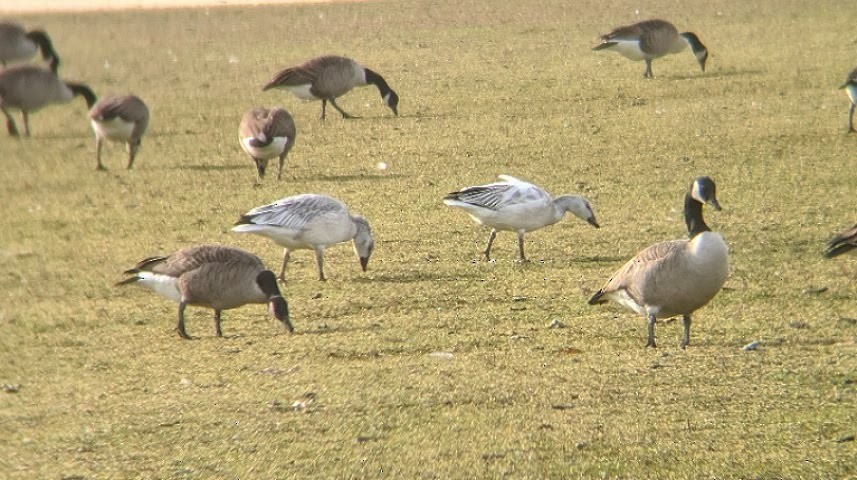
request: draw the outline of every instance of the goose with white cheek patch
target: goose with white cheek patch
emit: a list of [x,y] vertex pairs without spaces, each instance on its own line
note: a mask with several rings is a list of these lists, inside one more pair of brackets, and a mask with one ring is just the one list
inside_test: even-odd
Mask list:
[[694,32],[679,33],[674,25],[667,21],[658,19],[652,19],[617,28],[610,32],[600,37],[601,43],[592,50],[607,50],[614,51],[633,61],[645,61],[646,67],[643,78],[653,78],[651,66],[652,60],[671,54],[679,53],[689,46],[704,73],[709,51]]
[[681,348],[686,348],[690,342],[691,314],[711,301],[724,285],[728,275],[728,247],[719,234],[712,232],[703,219],[703,204],[707,204],[716,210],[722,210],[717,200],[715,183],[709,177],[704,176],[696,179],[691,185],[685,197],[684,214],[689,233],[689,239],[669,241],[655,244],[641,251],[611,276],[604,286],[589,300],[589,304],[598,304],[611,300],[646,317],[648,322],[648,336],[647,347],[655,347],[654,325],[657,319],[666,319],[679,315],[683,315],[684,333]]
[[443,201],[446,205],[464,210],[478,223],[491,228],[486,250],[484,251],[485,259],[491,261],[490,252],[498,231],[515,231],[518,237],[519,259],[522,263],[527,261],[524,251],[524,234],[554,224],[563,218],[566,212],[570,212],[596,228],[600,227],[595,218],[593,210],[588,200],[580,196],[572,195],[564,195],[553,198],[544,190],[537,186],[508,175],[498,175],[502,181],[484,185],[467,187],[459,191],[448,194]]
[[244,151],[253,159],[257,170],[257,184],[263,180],[269,159],[279,158],[277,179],[280,180],[285,159],[294,144],[296,135],[296,125],[290,114],[282,108],[270,108],[258,107],[247,111],[242,118],[239,127],[239,142]]
[[28,32],[19,24],[12,22],[0,22],[0,65],[5,66],[10,63],[26,61],[33,57],[37,51],[41,51],[43,59],[49,63],[51,71],[57,72],[59,64],[59,58],[47,33],[41,30],[33,30]]
[[89,111],[90,122],[96,136],[96,148],[97,170],[106,170],[101,160],[102,149],[105,141],[121,142],[127,145],[128,156],[127,169],[131,169],[141,145],[142,137],[147,130],[150,118],[150,113],[146,104],[138,97],[134,95],[113,95],[102,98]]
[[325,281],[324,266],[324,252],[327,247],[351,240],[362,270],[366,271],[369,259],[374,248],[374,241],[369,223],[364,217],[350,214],[347,205],[336,199],[322,194],[303,194],[281,199],[273,203],[255,208],[243,215],[231,230],[235,232],[256,234],[268,238],[284,248],[283,261],[279,279],[285,282],[285,272],[291,251],[298,249],[309,249],[314,250],[320,281]]
[[288,304],[280,292],[274,274],[265,268],[257,257],[241,249],[226,246],[206,244],[184,248],[168,256],[151,257],[143,260],[125,273],[132,276],[116,285],[134,284],[148,288],[160,295],[179,303],[177,332],[183,339],[191,339],[185,329],[184,311],[187,305],[213,308],[216,337],[222,337],[220,321],[222,311],[239,307],[251,303],[268,303],[273,316],[283,323],[288,332],[294,331],[289,318]]
[[845,90],[850,100],[850,104],[848,126],[848,133],[856,132],[853,125],[853,119],[855,108],[857,105],[857,67],[854,70],[850,72],[845,81],[839,88]]
[[19,132],[11,114],[11,110],[21,110],[23,118],[26,136],[30,136],[29,120],[29,113],[34,112],[46,106],[53,104],[70,102],[77,96],[84,96],[88,108],[92,108],[96,101],[96,97],[91,88],[84,84],[67,82],[59,78],[55,72],[40,67],[29,65],[16,65],[0,71],[0,109],[7,118],[7,128],[10,135],[17,137]]
[[825,253],[826,258],[832,258],[843,254],[852,250],[857,249],[857,223],[852,227],[844,231],[837,235],[828,243],[828,247]]
[[326,119],[326,106],[328,102],[345,118],[356,118],[346,112],[338,106],[335,100],[356,87],[375,85],[378,89],[384,103],[398,116],[399,97],[382,76],[351,59],[340,56],[329,55],[313,58],[298,66],[287,68],[279,72],[263,87],[263,91],[274,89],[286,89],[299,98],[305,100],[322,100],[321,121]]

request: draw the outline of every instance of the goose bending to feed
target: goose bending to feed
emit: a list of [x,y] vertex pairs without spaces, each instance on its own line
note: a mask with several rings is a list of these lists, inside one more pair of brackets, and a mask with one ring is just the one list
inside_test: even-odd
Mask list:
[[58,103],[68,103],[75,97],[79,95],[84,97],[87,103],[87,108],[92,108],[96,101],[96,97],[94,93],[87,85],[62,81],[53,71],[30,65],[17,65],[0,71],[0,108],[7,119],[7,128],[10,135],[19,137],[19,132],[10,112],[13,109],[22,111],[26,136],[30,136],[29,119],[28,114],[48,105]]
[[853,125],[853,119],[855,108],[857,105],[857,67],[854,70],[850,72],[845,81],[840,87],[840,89],[845,89],[849,97],[850,103],[848,126],[848,133],[856,132]]
[[145,103],[138,97],[134,95],[123,95],[119,96],[107,96],[97,102],[89,112],[90,122],[96,136],[96,148],[97,170],[106,170],[101,161],[101,154],[104,140],[127,143],[128,157],[127,169],[131,169],[135,158],[141,144],[141,139],[149,124],[149,110]]
[[524,253],[524,234],[558,222],[568,211],[596,228],[600,227],[595,218],[592,207],[587,199],[574,195],[564,195],[553,198],[544,190],[532,184],[507,175],[499,175],[501,182],[478,186],[467,187],[459,191],[448,194],[443,200],[446,205],[464,210],[478,223],[491,228],[487,246],[484,252],[485,258],[490,261],[491,248],[498,231],[515,231],[518,237],[519,258],[522,262],[527,260]]
[[273,203],[257,207],[242,216],[231,230],[241,233],[251,233],[268,238],[284,248],[283,261],[279,278],[285,282],[285,272],[291,251],[298,249],[312,249],[315,253],[320,281],[326,280],[324,273],[324,252],[326,247],[351,240],[362,269],[365,272],[374,247],[374,242],[369,224],[364,217],[350,214],[346,205],[342,202],[329,196],[318,194],[303,194],[281,199]]
[[11,22],[0,22],[0,62],[4,67],[9,63],[25,61],[31,58],[40,50],[45,61],[49,62],[51,70],[56,73],[59,65],[59,58],[47,33],[41,30],[26,31],[21,25]]
[[668,55],[682,52],[689,44],[703,72],[708,56],[708,50],[701,42],[696,34],[689,32],[679,33],[674,25],[664,20],[654,19],[616,28],[610,32],[600,37],[601,43],[592,50],[612,50],[633,61],[645,61],[646,67],[644,78],[653,78],[651,66],[652,60]]
[[254,160],[258,175],[258,182],[263,179],[268,161],[273,158],[279,157],[277,180],[281,179],[282,170],[285,158],[293,146],[296,135],[296,127],[293,119],[287,111],[281,108],[267,108],[259,107],[247,111],[242,118],[239,127],[239,142],[244,151]]
[[829,243],[825,255],[828,258],[835,257],[857,248],[857,223],[852,227],[844,231],[833,238]]
[[321,120],[326,118],[326,105],[328,101],[345,118],[355,118],[337,106],[335,99],[347,93],[355,87],[373,85],[377,87],[385,104],[398,116],[399,96],[389,86],[382,76],[351,59],[339,56],[330,55],[313,58],[298,66],[287,68],[279,72],[264,86],[263,91],[271,89],[287,89],[299,98],[305,100],[322,100]]
[[200,306],[214,309],[215,332],[218,337],[222,336],[220,322],[222,310],[233,309],[249,303],[268,303],[273,316],[282,322],[289,332],[294,331],[290,321],[287,302],[280,293],[274,274],[265,268],[257,257],[241,249],[219,245],[205,244],[182,249],[168,256],[158,256],[145,259],[124,273],[132,276],[116,285],[134,284],[144,286],[167,298],[179,302],[177,332],[183,338],[190,339],[185,329],[184,312],[187,305]]
[[704,176],[696,179],[691,185],[685,197],[684,214],[689,233],[689,239],[661,242],[644,249],[613,274],[600,290],[589,300],[589,304],[597,304],[611,300],[640,314],[646,315],[648,322],[648,338],[647,347],[655,347],[654,327],[657,318],[666,319],[679,315],[683,315],[684,335],[681,347],[686,348],[690,341],[691,314],[708,303],[722,288],[728,275],[728,248],[721,236],[711,231],[702,216],[703,204],[707,203],[717,211],[721,209],[716,197],[716,185],[710,178]]

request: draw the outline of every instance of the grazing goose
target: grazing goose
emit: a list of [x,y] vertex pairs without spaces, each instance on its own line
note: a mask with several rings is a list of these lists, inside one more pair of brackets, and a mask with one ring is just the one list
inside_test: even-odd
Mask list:
[[257,207],[242,216],[231,230],[236,232],[256,234],[268,238],[284,248],[283,262],[279,278],[285,282],[284,276],[291,250],[302,249],[314,249],[320,281],[326,280],[324,273],[324,251],[326,247],[351,240],[363,271],[367,269],[368,262],[374,248],[374,242],[369,224],[362,216],[351,215],[343,202],[328,196],[319,194],[304,194],[281,199],[273,203]]
[[709,302],[721,289],[728,275],[728,247],[720,235],[713,233],[704,221],[702,213],[703,204],[707,203],[717,210],[721,209],[716,197],[715,183],[708,177],[703,176],[696,179],[691,185],[685,197],[684,214],[689,232],[689,239],[657,243],[641,251],[612,275],[603,287],[589,300],[589,304],[597,304],[611,300],[640,314],[646,315],[648,320],[648,338],[647,347],[655,347],[654,326],[657,318],[664,319],[683,314],[684,336],[681,345],[684,349],[690,342],[691,314]]
[[675,26],[665,20],[653,19],[617,28],[610,32],[600,37],[601,43],[592,50],[612,50],[633,61],[646,61],[646,69],[643,78],[653,78],[651,67],[651,61],[667,55],[682,52],[689,44],[703,72],[708,56],[708,50],[694,33],[686,32],[679,34]]
[[4,67],[9,63],[28,60],[40,49],[44,60],[49,62],[51,70],[56,74],[59,63],[59,59],[51,41],[45,31],[35,30],[28,32],[19,24],[11,22],[0,22],[0,62]]
[[352,59],[339,56],[328,55],[311,59],[298,66],[284,69],[278,73],[264,86],[263,91],[276,88],[289,90],[297,97],[304,100],[322,100],[322,121],[326,116],[326,105],[329,101],[333,107],[342,114],[343,118],[355,118],[336,105],[335,99],[347,93],[355,87],[364,86],[371,84],[377,87],[385,104],[398,116],[397,108],[399,101],[399,97],[389,86],[382,76],[371,70],[362,66]]
[[222,336],[220,322],[222,310],[233,309],[249,303],[268,303],[274,317],[281,321],[289,332],[294,331],[289,316],[287,301],[281,295],[274,274],[265,268],[256,256],[237,248],[209,244],[184,248],[166,257],[161,256],[144,259],[125,273],[132,276],[116,285],[138,284],[146,287],[167,298],[179,302],[177,332],[182,338],[190,339],[185,329],[184,312],[187,305],[200,306],[214,309],[215,332],[218,337]]
[[829,242],[825,255],[828,258],[835,257],[857,248],[857,223],[855,225],[839,234]]
[[136,155],[141,145],[141,139],[148,126],[149,120],[149,110],[145,103],[138,97],[134,95],[124,95],[120,96],[107,96],[96,103],[89,112],[90,122],[96,136],[96,148],[97,170],[106,170],[101,161],[101,154],[104,140],[127,143],[128,157],[127,169],[131,169]]
[[853,126],[853,119],[855,108],[857,104],[857,67],[854,70],[850,72],[844,83],[840,87],[840,89],[845,89],[849,97],[851,103],[850,105],[848,127],[848,133],[856,132]]
[[239,142],[244,151],[253,158],[258,172],[258,181],[260,182],[264,176],[267,165],[269,159],[279,157],[277,180],[281,179],[282,170],[285,158],[293,146],[296,135],[296,126],[290,114],[282,108],[274,108],[270,109],[259,107],[247,111],[242,118],[239,127]]
[[26,136],[30,135],[28,114],[48,105],[56,103],[66,103],[71,101],[75,96],[82,95],[87,103],[87,108],[91,108],[96,103],[96,96],[87,85],[62,81],[54,72],[39,67],[28,65],[17,65],[0,71],[0,108],[7,119],[7,128],[11,136],[20,136],[17,127],[10,113],[10,109],[21,110],[23,118]]
[[444,203],[449,206],[463,209],[478,223],[491,228],[487,247],[484,253],[486,260],[490,260],[490,252],[498,230],[515,231],[518,237],[519,255],[520,261],[526,261],[524,250],[524,234],[558,222],[568,211],[599,229],[591,205],[584,197],[570,195],[564,195],[553,198],[544,190],[534,185],[507,175],[499,175],[501,182],[478,186],[467,187],[459,191],[448,194],[444,199]]

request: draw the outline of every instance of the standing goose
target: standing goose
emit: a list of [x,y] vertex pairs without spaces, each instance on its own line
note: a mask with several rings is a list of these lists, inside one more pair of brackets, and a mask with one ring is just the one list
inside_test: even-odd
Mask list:
[[326,247],[351,240],[363,271],[367,269],[368,262],[374,248],[374,242],[369,224],[364,217],[350,214],[346,205],[342,202],[329,196],[318,194],[303,194],[281,199],[273,203],[257,207],[242,216],[231,230],[240,233],[252,233],[268,238],[284,248],[282,268],[278,278],[285,282],[284,276],[291,250],[302,249],[312,249],[315,253],[320,282],[326,280],[324,273],[324,252]]
[[857,223],[855,225],[839,234],[829,242],[825,255],[828,258],[835,257],[857,248]]
[[166,257],[161,256],[144,259],[125,273],[132,276],[116,285],[137,284],[148,288],[162,296],[179,303],[177,332],[183,339],[190,339],[184,326],[184,311],[187,305],[200,306],[214,309],[215,332],[218,337],[222,336],[220,322],[222,310],[233,309],[249,303],[269,303],[272,315],[282,322],[289,332],[294,330],[289,318],[288,305],[279,290],[274,273],[265,269],[258,257],[240,249],[226,246],[206,244],[184,248]]
[[269,158],[279,157],[277,180],[281,179],[282,170],[285,158],[293,146],[296,135],[296,126],[290,114],[282,108],[267,108],[259,107],[247,111],[242,118],[239,127],[239,142],[244,151],[253,158],[257,169],[259,183],[263,179]]
[[854,70],[850,72],[845,81],[840,87],[840,89],[845,89],[849,97],[850,101],[848,128],[848,133],[856,132],[853,125],[853,119],[855,108],[857,105],[857,67]]
[[711,231],[704,221],[702,213],[703,204],[708,202],[716,211],[721,209],[716,197],[716,185],[710,178],[704,176],[696,179],[691,185],[685,197],[684,214],[689,233],[689,239],[661,242],[644,249],[613,274],[603,287],[589,300],[589,304],[599,304],[611,300],[640,314],[646,315],[648,320],[648,338],[647,347],[655,347],[654,327],[657,318],[664,319],[683,314],[684,335],[681,347],[686,348],[690,341],[691,314],[709,302],[721,289],[728,275],[728,248],[721,236]]
[[671,54],[679,53],[690,45],[703,73],[708,55],[708,50],[694,33],[686,32],[679,34],[675,26],[664,20],[654,19],[620,27],[600,37],[601,43],[592,50],[612,50],[633,61],[646,61],[646,69],[643,78],[653,78],[651,66],[652,60]]
[[11,22],[0,22],[0,62],[4,67],[9,63],[28,60],[40,50],[45,61],[49,62],[51,70],[56,73],[58,69],[59,58],[48,35],[43,30],[35,30],[28,32],[19,24]]
[[148,107],[140,98],[134,95],[123,95],[121,96],[107,96],[96,103],[89,112],[90,122],[96,136],[96,148],[97,170],[106,170],[101,161],[101,154],[104,140],[127,143],[128,157],[127,169],[131,169],[136,155],[141,145],[141,139],[148,126],[150,116]]
[[300,99],[307,100],[322,100],[322,121],[326,116],[326,105],[329,101],[333,107],[342,114],[343,118],[354,118],[336,104],[335,99],[347,93],[355,87],[364,86],[371,84],[377,87],[385,104],[398,116],[397,107],[400,99],[380,75],[351,59],[339,56],[328,55],[313,58],[298,66],[287,68],[279,72],[264,86],[263,91],[276,88],[288,90]]
[[55,72],[38,67],[29,65],[18,65],[0,71],[0,108],[7,119],[7,129],[11,136],[20,136],[14,120],[11,115],[10,109],[21,110],[23,118],[26,136],[30,135],[28,114],[48,105],[56,103],[67,103],[80,94],[87,101],[87,108],[91,108],[96,103],[96,96],[88,86],[83,84],[66,82],[60,79]]
[[591,205],[585,198],[573,195],[564,195],[553,198],[544,190],[534,185],[507,175],[499,175],[501,182],[478,186],[467,187],[459,191],[448,194],[443,200],[446,205],[464,210],[478,223],[491,228],[487,247],[484,253],[486,260],[490,260],[490,252],[498,230],[515,231],[518,237],[519,255],[520,262],[526,261],[524,250],[524,234],[558,222],[568,211],[599,229]]

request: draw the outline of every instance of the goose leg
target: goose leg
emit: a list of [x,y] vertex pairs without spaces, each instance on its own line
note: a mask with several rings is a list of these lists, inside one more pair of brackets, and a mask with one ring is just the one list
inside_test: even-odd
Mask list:
[[184,315],[184,311],[186,307],[186,302],[182,300],[179,305],[178,316],[178,320],[177,331],[180,337],[184,339],[192,339],[187,333],[185,329]]
[[26,111],[22,111],[22,116],[24,124],[25,130],[25,134],[28,138],[31,135],[30,132],[28,117],[28,113]]
[[519,258],[520,262],[527,262],[527,260],[524,253],[524,233],[523,231],[519,231],[518,233],[517,231],[518,238],[519,254]]
[[10,135],[15,137],[19,137],[20,135],[15,122],[9,111],[4,107],[2,109],[3,114],[7,117],[7,130]]
[[319,281],[326,281],[323,269],[324,263],[324,247],[319,246],[314,249],[319,275]]
[[486,261],[490,261],[491,260],[490,256],[490,252],[494,241],[496,237],[497,231],[493,228],[490,233],[486,250],[483,252],[485,256]]
[[654,330],[656,319],[655,314],[648,314],[648,339],[646,347],[656,348]]
[[349,114],[343,110],[336,104],[334,99],[330,98],[332,99],[329,100],[332,106],[346,119],[350,119],[357,118]]
[[853,102],[850,107],[849,114],[849,124],[848,122],[849,128],[848,133],[856,132],[853,126],[853,118],[855,109],[855,105]]
[[96,138],[96,152],[97,166],[96,170],[105,171],[106,169],[102,163],[101,158],[102,151],[103,145],[103,139],[97,135]]
[[283,261],[280,274],[278,278],[284,283],[286,282],[285,276],[286,267],[289,260],[290,254],[289,249],[285,247],[283,257]]
[[691,316],[688,314],[683,315],[684,333],[683,342],[682,340],[681,348],[684,349],[689,345],[690,340],[690,336]]
[[284,153],[279,156],[279,159],[277,179],[277,180],[281,180],[282,176],[282,170],[284,163],[285,157],[285,153]]
[[646,70],[644,74],[644,78],[653,78],[653,75],[651,67],[651,62],[650,58],[645,60],[646,64]]
[[215,327],[216,336],[218,337],[222,337],[221,322],[220,324],[221,318],[221,310],[219,310],[215,309],[214,321]]
[[258,178],[257,183],[261,183],[261,182],[264,177],[266,166],[266,165],[263,161],[259,159],[254,157],[253,159],[256,165]]
[[322,122],[324,122],[326,118],[326,107],[327,101],[326,99],[322,99],[322,109],[321,118]]

